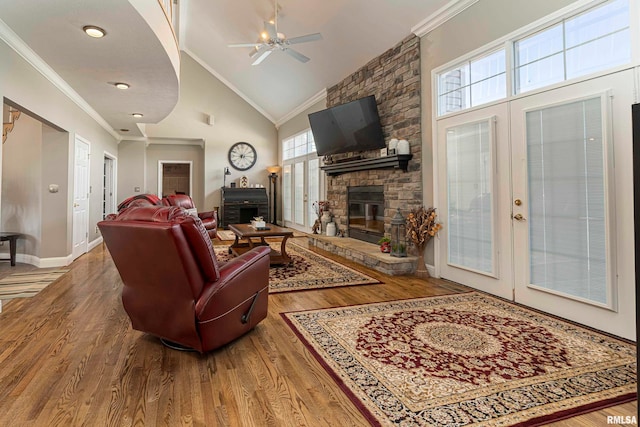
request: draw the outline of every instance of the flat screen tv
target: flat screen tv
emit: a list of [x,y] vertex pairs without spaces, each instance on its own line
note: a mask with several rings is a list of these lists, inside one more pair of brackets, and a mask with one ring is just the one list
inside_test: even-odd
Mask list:
[[309,114],[309,119],[318,155],[323,156],[341,153],[379,149],[386,147],[378,113],[375,97],[371,95],[354,101]]

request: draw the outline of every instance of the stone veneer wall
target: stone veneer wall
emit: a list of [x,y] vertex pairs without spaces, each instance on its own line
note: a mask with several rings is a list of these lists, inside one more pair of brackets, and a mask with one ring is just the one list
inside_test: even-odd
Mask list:
[[[413,157],[406,172],[394,169],[378,169],[352,172],[336,176],[327,176],[327,198],[331,203],[331,207],[338,229],[347,230],[347,190],[348,186],[383,185],[385,197],[385,232],[390,232],[390,221],[399,206],[405,218],[412,208],[421,206],[423,202],[421,168],[422,151],[421,128],[421,115],[420,38],[411,35],[342,81],[327,90],[327,107],[331,107],[371,95],[375,95],[385,139],[388,143],[391,138],[404,139],[409,141]],[[334,160],[357,154],[365,158],[381,156],[378,150],[364,152],[335,155]]]

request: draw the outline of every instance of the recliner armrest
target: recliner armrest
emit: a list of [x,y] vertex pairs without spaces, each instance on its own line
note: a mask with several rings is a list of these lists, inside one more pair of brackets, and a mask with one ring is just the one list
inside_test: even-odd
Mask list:
[[270,261],[269,254],[271,249],[267,246],[261,246],[253,249],[236,258],[220,266],[220,279],[205,286],[203,291],[196,303],[196,314],[199,318],[212,316],[211,310],[222,310],[221,314],[233,306],[234,302],[240,303],[252,295],[268,286],[268,278]]

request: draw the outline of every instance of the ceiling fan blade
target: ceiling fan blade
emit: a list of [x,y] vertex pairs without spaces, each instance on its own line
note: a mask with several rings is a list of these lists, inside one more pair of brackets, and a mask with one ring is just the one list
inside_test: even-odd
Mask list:
[[278,37],[277,32],[276,25],[270,22],[266,21],[264,23],[264,28],[266,32],[268,35],[269,39],[275,40]]
[[259,65],[272,51],[268,45],[262,45],[261,47],[256,50],[255,50],[250,53],[250,57],[255,60],[251,64],[253,65]]
[[236,44],[228,44],[227,46],[232,48],[239,47],[243,48],[250,47],[258,47],[262,45],[262,43],[240,43]]
[[302,36],[290,38],[285,41],[289,44],[296,44],[314,41],[321,40],[322,40],[322,35],[319,33],[313,33],[315,34],[310,34]]
[[305,63],[309,61],[311,59],[304,55],[292,49],[288,48],[283,51],[299,61]]

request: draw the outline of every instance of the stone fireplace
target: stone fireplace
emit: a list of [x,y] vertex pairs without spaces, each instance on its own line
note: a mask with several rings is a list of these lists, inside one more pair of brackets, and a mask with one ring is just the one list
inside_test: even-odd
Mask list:
[[[422,177],[421,169],[422,157],[420,50],[420,39],[411,35],[337,84],[327,89],[327,108],[338,105],[370,95],[375,95],[384,137],[387,142],[392,138],[408,140],[412,159],[406,165],[382,165],[384,154],[376,150],[332,156],[334,163],[339,165],[340,170],[327,171],[327,198],[330,202],[334,220],[339,230],[349,237],[376,243],[382,235],[390,232],[390,222],[399,207],[405,218],[411,209],[419,207],[423,204]],[[350,193],[357,188],[373,188],[382,192],[374,197],[371,192],[356,196]],[[366,168],[359,166],[365,162],[375,165]],[[355,165],[352,169],[342,165]],[[357,207],[351,205],[357,200]]]
[[385,229],[384,212],[384,192],[382,184],[375,186],[352,186],[348,187],[348,199],[347,203],[348,207],[347,226],[348,233],[350,237],[373,243],[377,243],[380,238],[384,236]]

